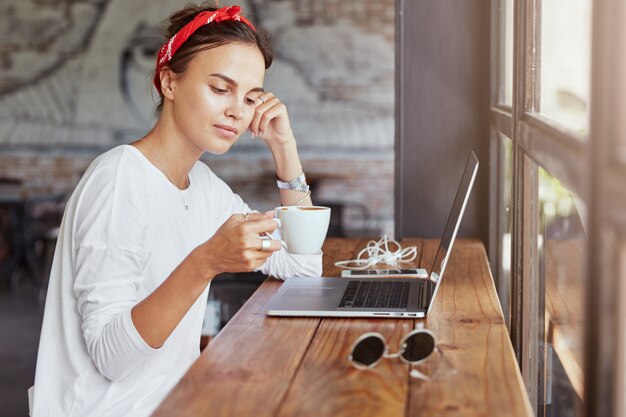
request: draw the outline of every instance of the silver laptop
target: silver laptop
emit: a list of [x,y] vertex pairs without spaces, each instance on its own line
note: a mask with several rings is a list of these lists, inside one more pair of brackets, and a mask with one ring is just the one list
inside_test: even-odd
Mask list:
[[460,184],[433,264],[429,272],[430,279],[404,278],[373,278],[363,277],[353,278],[295,277],[287,279],[265,307],[265,314],[273,316],[353,317],[385,317],[390,318],[413,317],[425,317],[433,306],[432,302],[441,284],[445,270],[473,185],[477,172],[479,163],[474,153],[470,152]]

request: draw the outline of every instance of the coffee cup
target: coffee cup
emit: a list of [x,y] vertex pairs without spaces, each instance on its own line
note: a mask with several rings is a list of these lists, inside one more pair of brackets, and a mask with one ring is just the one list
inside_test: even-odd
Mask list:
[[327,207],[317,206],[283,206],[277,207],[274,211],[275,215],[282,238],[283,245],[289,253],[296,254],[320,254],[329,226],[331,209]]

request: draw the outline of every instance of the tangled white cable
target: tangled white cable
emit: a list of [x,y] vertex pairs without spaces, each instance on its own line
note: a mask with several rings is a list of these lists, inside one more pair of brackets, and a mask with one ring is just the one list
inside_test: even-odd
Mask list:
[[[403,249],[397,241],[389,239],[386,235],[378,241],[369,241],[366,247],[357,254],[357,259],[335,262],[335,266],[342,268],[354,270],[359,270],[366,269],[374,265],[381,263],[390,265],[394,265],[400,262],[408,262],[414,260],[417,255],[417,249],[414,245]],[[395,244],[398,248],[394,251],[389,250],[389,243]],[[369,256],[365,259],[361,259],[365,254]]]

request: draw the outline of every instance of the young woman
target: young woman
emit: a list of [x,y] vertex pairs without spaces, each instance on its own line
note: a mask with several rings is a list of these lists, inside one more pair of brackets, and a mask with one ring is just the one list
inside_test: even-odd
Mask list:
[[285,105],[271,93],[263,90],[264,73],[273,60],[266,36],[241,15],[238,6],[219,8],[204,6],[188,6],[171,16],[167,42],[159,52],[154,81],[161,98],[159,119],[153,129],[137,142],[112,149],[93,161],[67,204],[50,278],[37,364],[32,416],[145,416],[151,413],[199,355],[199,341],[209,283],[219,273],[258,270],[276,277],[321,274],[321,255],[288,255],[276,239],[262,239],[263,235],[276,233],[272,215],[255,213],[199,159],[203,153],[225,154],[246,129],[266,144],[274,157],[281,205],[311,204]]

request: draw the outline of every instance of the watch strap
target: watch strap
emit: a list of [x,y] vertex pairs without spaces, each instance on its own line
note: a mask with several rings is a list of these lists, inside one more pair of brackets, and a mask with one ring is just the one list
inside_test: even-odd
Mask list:
[[303,171],[299,176],[294,179],[290,181],[283,181],[277,177],[277,185],[279,189],[286,189],[296,191],[305,192],[309,192],[309,186],[306,182],[305,175]]

